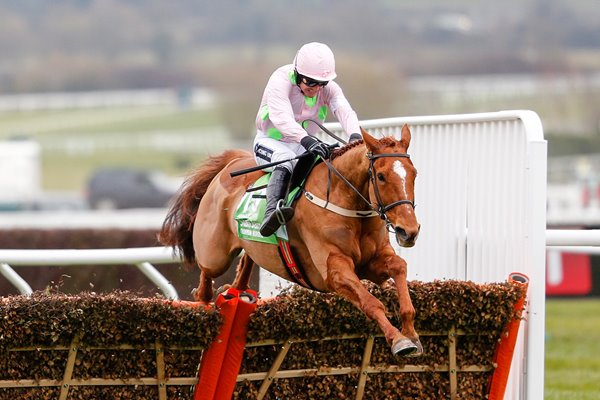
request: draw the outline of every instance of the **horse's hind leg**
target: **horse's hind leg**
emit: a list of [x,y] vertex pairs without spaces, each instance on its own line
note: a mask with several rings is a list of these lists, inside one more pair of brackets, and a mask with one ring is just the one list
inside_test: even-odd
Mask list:
[[251,275],[254,264],[254,262],[245,252],[241,258],[238,264],[236,271],[236,275],[234,281],[232,285],[235,289],[242,291],[248,289]]
[[210,303],[213,297],[213,281],[211,277],[203,271],[201,269],[200,279],[198,287],[192,291],[193,296],[196,301],[206,304]]
[[231,287],[232,287],[240,291],[244,291],[248,289],[249,285],[249,282],[254,264],[253,260],[245,253],[244,253],[240,259],[237,266],[236,271],[236,275],[232,284],[226,284],[222,286],[217,290],[217,294],[222,293]]

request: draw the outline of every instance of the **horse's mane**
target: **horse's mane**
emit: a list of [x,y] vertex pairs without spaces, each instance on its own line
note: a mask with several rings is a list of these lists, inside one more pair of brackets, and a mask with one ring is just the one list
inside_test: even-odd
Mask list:
[[360,139],[347,144],[344,146],[335,150],[331,153],[330,161],[331,161],[340,156],[344,154],[351,149],[354,148],[363,143],[363,139]]
[[[333,151],[331,155],[330,161],[331,161],[338,157],[343,155],[348,151],[362,144],[363,144],[363,140],[361,139],[347,144],[344,146]],[[385,136],[379,140],[379,147],[393,147],[397,145],[398,141],[394,138],[390,136]]]

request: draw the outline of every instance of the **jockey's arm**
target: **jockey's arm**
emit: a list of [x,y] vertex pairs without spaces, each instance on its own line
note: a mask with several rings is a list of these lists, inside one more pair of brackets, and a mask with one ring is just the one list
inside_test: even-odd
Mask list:
[[349,102],[344,95],[339,85],[335,84],[331,89],[333,89],[332,97],[330,101],[330,107],[336,118],[340,123],[343,129],[349,137],[351,141],[363,138],[360,134],[361,130],[356,112],[352,108]]

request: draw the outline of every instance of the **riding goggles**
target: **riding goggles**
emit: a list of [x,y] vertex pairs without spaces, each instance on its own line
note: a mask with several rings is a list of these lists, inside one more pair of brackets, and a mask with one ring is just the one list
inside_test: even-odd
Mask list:
[[298,75],[299,78],[301,82],[305,84],[306,86],[311,87],[319,86],[323,87],[327,85],[329,81],[319,81],[302,75]]

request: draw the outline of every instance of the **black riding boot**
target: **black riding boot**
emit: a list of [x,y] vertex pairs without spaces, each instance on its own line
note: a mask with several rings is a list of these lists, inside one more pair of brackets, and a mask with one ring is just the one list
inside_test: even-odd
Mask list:
[[288,185],[291,174],[286,168],[275,168],[268,183],[266,194],[267,198],[267,202],[264,220],[260,228],[261,235],[266,237],[275,233],[280,226],[284,224],[292,218],[294,214],[293,208],[285,206],[285,197],[287,193]]

